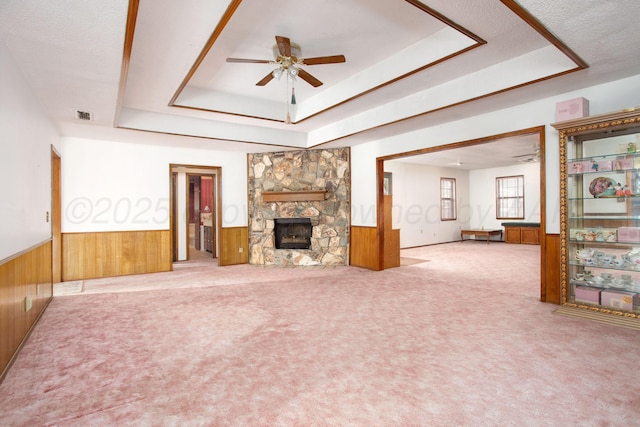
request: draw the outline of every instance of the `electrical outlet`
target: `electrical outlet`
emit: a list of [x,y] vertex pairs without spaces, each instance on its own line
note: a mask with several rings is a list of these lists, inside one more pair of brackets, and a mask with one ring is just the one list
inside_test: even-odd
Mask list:
[[239,253],[243,253],[244,250],[241,246],[239,249]]
[[28,296],[26,296],[23,302],[24,306],[23,304],[24,311],[28,311],[31,310],[33,303],[32,298]]

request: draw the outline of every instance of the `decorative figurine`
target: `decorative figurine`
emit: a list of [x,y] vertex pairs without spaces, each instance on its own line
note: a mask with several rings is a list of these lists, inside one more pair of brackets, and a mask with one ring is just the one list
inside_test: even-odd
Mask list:
[[624,192],[620,183],[617,183],[615,187],[615,195],[620,197],[624,196]]
[[606,190],[605,190],[597,197],[601,197],[614,196],[616,193],[616,191],[614,187],[610,182]]
[[633,194],[626,184],[624,187],[623,185],[623,191],[625,196],[629,197],[633,195]]
[[581,162],[577,162],[573,163],[573,168],[576,173],[582,173],[583,171],[583,166]]
[[599,167],[598,163],[594,160],[592,160],[592,164],[591,169],[596,172],[598,171]]

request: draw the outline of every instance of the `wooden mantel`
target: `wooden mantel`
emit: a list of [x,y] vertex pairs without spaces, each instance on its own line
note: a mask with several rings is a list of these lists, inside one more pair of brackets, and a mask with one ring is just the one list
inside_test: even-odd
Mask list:
[[303,191],[285,191],[263,192],[262,194],[263,202],[280,202],[303,201],[324,201],[326,196],[327,190],[305,190]]

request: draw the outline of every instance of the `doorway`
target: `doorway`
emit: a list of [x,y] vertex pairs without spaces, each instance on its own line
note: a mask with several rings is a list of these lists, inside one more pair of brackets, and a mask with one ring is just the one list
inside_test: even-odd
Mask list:
[[219,253],[220,209],[220,187],[221,171],[219,167],[197,166],[171,165],[171,216],[172,258],[174,262],[183,261],[206,260],[216,259]]
[[[462,149],[468,147],[485,145],[489,147],[491,143],[510,138],[532,135],[537,140],[538,153],[536,161],[539,165],[539,199],[540,231],[540,301],[546,301],[546,280],[545,275],[546,253],[546,219],[545,156],[545,126],[540,126],[502,134],[445,145],[430,147],[405,153],[400,153],[388,156],[380,157],[377,160],[378,210],[378,220],[377,227],[379,236],[384,236],[379,243],[380,265],[384,265],[384,259],[390,255],[385,253],[386,246],[384,238],[388,235],[393,222],[391,216],[392,209],[383,209],[384,193],[384,162],[409,157],[433,154],[449,150]],[[439,200],[432,205],[440,206]]]
[[187,174],[189,187],[188,194],[188,224],[189,240],[187,254],[187,260],[210,258],[217,258],[217,235],[215,227],[213,225],[213,221],[216,204],[214,196],[216,175]]

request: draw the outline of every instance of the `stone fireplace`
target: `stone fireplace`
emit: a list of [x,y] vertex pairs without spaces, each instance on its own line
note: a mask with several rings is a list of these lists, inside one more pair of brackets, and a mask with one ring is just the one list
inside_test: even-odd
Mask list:
[[295,151],[248,154],[248,179],[250,234],[249,249],[249,264],[288,266],[326,265],[348,265],[348,257],[350,217],[350,152],[348,148]]

